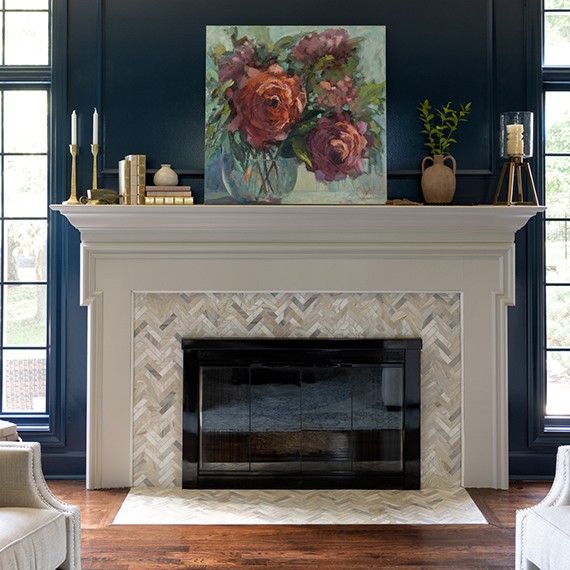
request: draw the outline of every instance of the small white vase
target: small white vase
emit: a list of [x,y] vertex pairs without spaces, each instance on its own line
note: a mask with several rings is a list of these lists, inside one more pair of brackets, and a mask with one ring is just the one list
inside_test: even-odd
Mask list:
[[161,164],[161,168],[154,174],[153,181],[156,186],[176,186],[178,183],[178,176],[176,172],[172,169],[170,164]]

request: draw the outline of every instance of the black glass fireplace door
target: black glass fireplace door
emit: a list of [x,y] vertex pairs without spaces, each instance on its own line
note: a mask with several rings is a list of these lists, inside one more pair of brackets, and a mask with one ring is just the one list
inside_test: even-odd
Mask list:
[[185,347],[185,384],[184,487],[307,487],[419,488],[419,382],[408,379],[419,372],[419,361],[400,346],[386,349],[385,341],[375,341],[365,350],[353,346],[363,341],[346,341],[342,350],[319,350],[302,342],[270,341],[236,350],[218,350],[221,340],[202,340]]

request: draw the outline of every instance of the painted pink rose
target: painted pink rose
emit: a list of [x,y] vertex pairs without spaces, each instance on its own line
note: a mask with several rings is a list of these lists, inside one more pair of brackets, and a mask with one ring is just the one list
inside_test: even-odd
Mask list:
[[291,54],[294,59],[303,62],[314,63],[325,56],[332,56],[337,63],[344,63],[350,55],[354,53],[355,49],[350,40],[348,32],[341,28],[336,29],[332,28],[319,33],[312,32],[303,37],[298,44],[292,48]]
[[352,80],[349,76],[345,76],[344,78],[335,82],[326,80],[320,81],[316,90],[317,98],[317,102],[319,105],[333,109],[338,113],[348,110],[353,102],[358,98],[358,92]]
[[239,131],[252,147],[260,149],[286,139],[290,130],[300,119],[307,102],[307,98],[300,80],[297,76],[288,76],[279,65],[273,65],[268,70],[248,69],[248,78],[244,78],[233,92],[231,101],[234,115],[228,127],[231,132]]
[[315,173],[316,180],[328,182],[342,180],[350,176],[354,177],[363,172],[363,160],[366,156],[366,150],[368,142],[364,135],[367,126],[362,121],[355,125],[348,115],[338,115],[330,118],[326,117],[320,118],[315,129],[307,137],[307,145],[311,158],[312,166],[307,169]]

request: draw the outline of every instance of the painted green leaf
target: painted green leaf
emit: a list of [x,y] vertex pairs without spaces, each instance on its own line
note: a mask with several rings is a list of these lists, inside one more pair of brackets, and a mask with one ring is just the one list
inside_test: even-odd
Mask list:
[[377,84],[369,83],[371,84],[364,85],[360,90],[359,95],[360,103],[363,105],[379,105],[383,97],[385,89],[385,83]]
[[298,158],[304,162],[310,167],[312,168],[312,163],[305,139],[302,137],[294,137],[292,140],[292,147],[295,154]]
[[297,43],[297,39],[293,36],[288,35],[281,38],[274,44],[274,51],[276,52],[287,51],[291,49]]

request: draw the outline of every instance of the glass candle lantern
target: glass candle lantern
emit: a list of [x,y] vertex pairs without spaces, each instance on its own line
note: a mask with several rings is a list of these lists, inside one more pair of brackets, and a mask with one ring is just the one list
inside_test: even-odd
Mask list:
[[[538,199],[530,165],[524,159],[533,156],[533,113],[525,111],[507,112],[500,115],[500,147],[501,157],[507,159],[503,165],[499,179],[493,203],[505,205],[538,205]],[[505,201],[499,200],[505,178],[507,182],[507,196]],[[525,187],[530,195],[526,200],[524,194]]]
[[517,111],[515,112],[508,112],[500,114],[500,147],[501,157],[508,159],[513,158],[517,158],[521,159],[533,156],[533,113],[526,111]]

